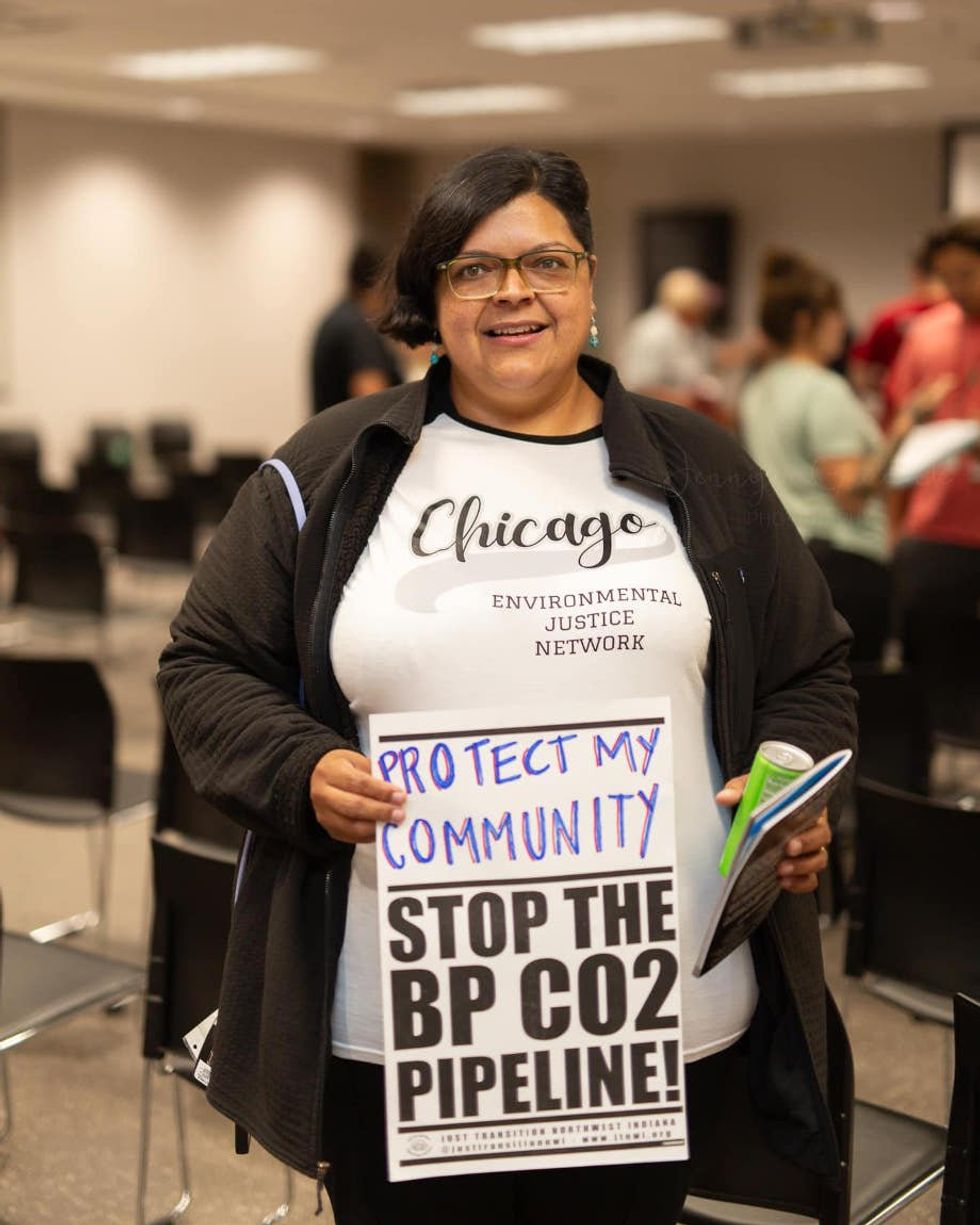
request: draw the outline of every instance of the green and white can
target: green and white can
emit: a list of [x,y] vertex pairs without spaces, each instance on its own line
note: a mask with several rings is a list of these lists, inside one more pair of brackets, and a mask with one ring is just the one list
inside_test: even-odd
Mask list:
[[753,813],[771,799],[789,783],[814,765],[812,757],[797,747],[781,741],[765,741],[760,744],[753,762],[742,798],[738,806],[719,866],[722,875],[727,876]]

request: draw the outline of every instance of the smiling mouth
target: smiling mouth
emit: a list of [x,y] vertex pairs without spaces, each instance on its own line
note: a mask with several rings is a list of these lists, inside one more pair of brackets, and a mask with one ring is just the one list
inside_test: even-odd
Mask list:
[[520,325],[502,326],[495,328],[486,329],[485,334],[492,337],[520,336],[536,334],[545,330],[546,325],[540,324],[522,324]]

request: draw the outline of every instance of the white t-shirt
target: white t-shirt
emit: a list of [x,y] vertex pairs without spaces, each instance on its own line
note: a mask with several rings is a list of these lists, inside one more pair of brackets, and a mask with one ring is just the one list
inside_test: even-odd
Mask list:
[[[712,798],[723,782],[711,739],[710,695],[705,682],[710,632],[710,612],[665,503],[631,489],[609,475],[607,451],[599,430],[559,440],[505,434],[442,414],[426,426],[393,488],[345,589],[335,618],[330,645],[333,667],[367,745],[367,717],[372,713],[570,700],[595,692],[606,698],[670,696],[672,706],[678,859],[677,892],[685,1059],[692,1061],[729,1046],[747,1029],[756,1002],[756,982],[747,945],[697,980],[690,970],[721,883],[717,869],[729,822]],[[333,1016],[333,1050],[342,1057],[380,1063],[383,1051],[375,847],[373,843],[356,846]]]

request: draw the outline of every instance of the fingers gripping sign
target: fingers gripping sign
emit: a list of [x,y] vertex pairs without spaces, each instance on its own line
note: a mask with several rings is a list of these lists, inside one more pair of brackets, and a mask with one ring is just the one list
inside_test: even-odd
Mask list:
[[339,749],[328,752],[317,763],[310,778],[310,797],[318,823],[336,840],[353,843],[374,842],[377,825],[387,822],[398,824],[404,820],[405,792],[398,786],[373,777],[368,757],[351,750]]

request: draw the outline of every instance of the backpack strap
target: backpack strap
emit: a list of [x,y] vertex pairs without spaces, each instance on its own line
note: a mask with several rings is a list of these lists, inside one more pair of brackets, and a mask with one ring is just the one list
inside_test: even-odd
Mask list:
[[299,487],[295,477],[289,467],[281,459],[273,458],[263,462],[260,467],[272,467],[278,472],[286,488],[294,513],[298,529],[302,529],[307,517],[307,514]]
[[[291,470],[282,460],[274,458],[263,462],[259,468],[270,467],[279,473],[290,499],[298,530],[302,529],[307,517],[307,513],[298,484]],[[233,907],[237,902],[244,874],[254,839],[253,831],[247,830],[244,837],[237,866],[233,892]],[[236,1152],[247,1152],[247,1133],[236,1125]],[[299,691],[299,704],[305,707],[305,697],[301,680]],[[239,1148],[239,1132],[246,1137],[246,1148]]]

